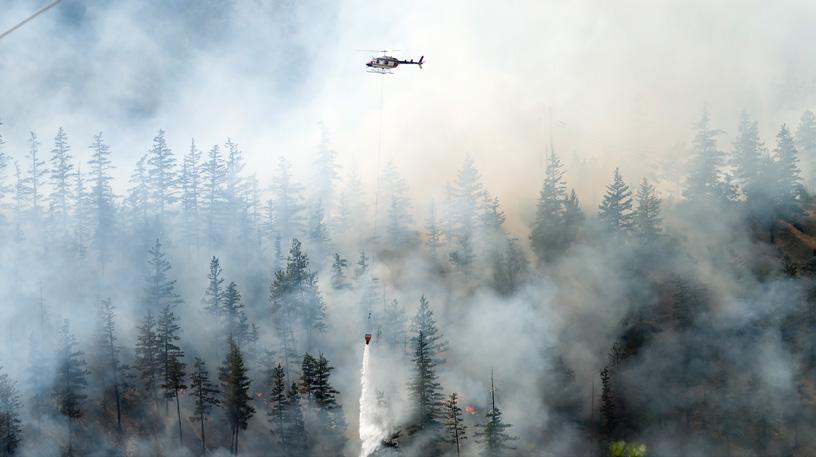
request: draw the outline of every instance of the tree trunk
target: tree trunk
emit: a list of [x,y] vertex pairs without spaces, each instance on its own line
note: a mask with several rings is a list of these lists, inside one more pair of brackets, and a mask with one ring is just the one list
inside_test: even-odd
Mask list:
[[204,421],[204,417],[203,410],[200,414],[201,431],[202,443],[202,455],[206,455],[206,447],[205,432]]
[[176,404],[177,408],[177,412],[179,431],[179,436],[180,444],[183,444],[182,431],[182,426],[180,414],[180,407],[178,391],[176,391],[175,394]]
[[122,433],[121,416],[121,403],[118,382],[118,375],[117,380],[114,386],[114,392],[116,404],[117,424],[117,428],[118,432]]

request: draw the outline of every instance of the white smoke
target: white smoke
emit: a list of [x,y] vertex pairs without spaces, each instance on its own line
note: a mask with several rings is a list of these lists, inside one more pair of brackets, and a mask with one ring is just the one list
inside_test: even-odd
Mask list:
[[376,389],[372,386],[371,379],[369,349],[369,345],[365,345],[361,373],[361,387],[359,427],[359,436],[362,444],[360,457],[367,457],[378,448],[383,439],[386,437],[387,431],[384,418],[378,411],[378,403],[376,393]]

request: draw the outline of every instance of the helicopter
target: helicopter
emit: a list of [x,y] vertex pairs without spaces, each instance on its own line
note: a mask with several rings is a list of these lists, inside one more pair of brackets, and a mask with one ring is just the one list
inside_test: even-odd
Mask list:
[[[375,73],[388,74],[400,64],[409,65],[418,65],[421,70],[424,62],[424,56],[421,56],[418,61],[410,60],[401,60],[391,56],[385,55],[390,51],[388,50],[362,50],[368,52],[381,52],[383,55],[379,57],[375,57],[366,63],[367,71],[371,73]],[[390,50],[393,51],[399,51],[397,50]]]

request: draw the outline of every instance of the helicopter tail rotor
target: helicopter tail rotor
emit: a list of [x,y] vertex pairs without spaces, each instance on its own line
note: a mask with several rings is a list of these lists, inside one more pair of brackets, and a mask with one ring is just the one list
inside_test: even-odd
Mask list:
[[422,65],[424,61],[424,55],[419,59],[418,64],[419,68],[422,69]]

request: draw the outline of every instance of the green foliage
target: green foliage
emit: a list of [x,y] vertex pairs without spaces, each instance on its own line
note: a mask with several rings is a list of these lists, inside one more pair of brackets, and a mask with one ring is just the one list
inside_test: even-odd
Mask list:
[[628,444],[623,441],[617,441],[610,444],[609,449],[609,457],[646,457],[646,446],[643,444],[630,443]]

